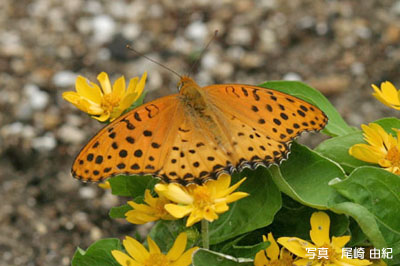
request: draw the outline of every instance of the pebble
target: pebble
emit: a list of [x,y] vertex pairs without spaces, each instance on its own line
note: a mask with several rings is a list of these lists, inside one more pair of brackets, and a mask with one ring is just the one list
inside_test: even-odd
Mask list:
[[86,139],[86,135],[84,131],[74,126],[72,126],[67,124],[62,126],[58,129],[58,133],[57,135],[61,141],[71,144],[76,144],[74,145],[81,144]]
[[73,86],[78,75],[78,74],[71,71],[65,70],[55,73],[52,79],[53,84],[57,87],[69,87]]
[[40,90],[38,86],[34,84],[26,84],[24,87],[24,94],[27,96],[29,103],[33,110],[43,110],[48,104],[49,100],[49,96],[47,92]]
[[249,28],[244,26],[239,26],[232,28],[228,35],[227,39],[231,46],[232,45],[245,45],[243,46],[249,45],[252,39],[252,37],[251,32]]
[[302,77],[297,73],[293,72],[289,72],[285,74],[282,79],[284,80],[291,81],[302,81]]
[[94,17],[92,21],[93,33],[93,41],[97,44],[102,44],[111,41],[112,38],[115,32],[116,24],[114,20],[111,16],[105,15],[99,15]]
[[49,132],[48,132],[43,136],[37,137],[32,139],[32,147],[37,150],[43,152],[47,152],[52,150],[56,147],[57,143],[53,133]]
[[84,186],[79,189],[79,195],[84,199],[92,199],[97,195],[96,191],[93,187],[89,186]]
[[203,43],[206,38],[207,34],[208,34],[208,30],[205,24],[201,21],[197,21],[193,22],[189,25],[188,26],[185,31],[185,36],[190,39]]
[[335,75],[330,75],[318,78],[316,78],[312,79],[307,82],[310,86],[321,91],[323,94],[328,95],[334,95],[345,91],[349,89],[350,85],[350,78],[346,75],[341,75],[333,74]]

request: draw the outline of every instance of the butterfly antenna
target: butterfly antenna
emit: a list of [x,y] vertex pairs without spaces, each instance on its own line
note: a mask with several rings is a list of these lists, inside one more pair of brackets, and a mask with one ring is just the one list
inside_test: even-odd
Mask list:
[[190,75],[194,73],[193,72],[194,68],[199,64],[200,60],[203,56],[205,52],[206,51],[207,51],[209,46],[216,38],[218,34],[218,30],[216,30],[215,29],[214,34],[208,42],[205,47],[201,52],[199,56],[195,62],[194,62],[190,68],[189,75],[187,76],[192,76]]
[[181,75],[175,71],[168,67],[147,56],[139,52],[130,46],[128,45],[126,45],[126,49],[127,48],[135,53],[140,56],[145,58],[150,61],[154,63],[171,72],[177,76],[181,79],[182,77],[182,75]]

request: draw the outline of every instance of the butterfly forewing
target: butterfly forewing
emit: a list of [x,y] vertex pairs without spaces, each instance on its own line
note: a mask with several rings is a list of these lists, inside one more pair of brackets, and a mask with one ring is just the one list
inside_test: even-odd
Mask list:
[[270,138],[282,143],[287,143],[304,131],[318,131],[324,128],[328,120],[325,114],[319,108],[296,97],[274,90],[256,86],[233,84],[225,84],[223,85],[213,85],[204,88],[209,98],[209,102],[213,104],[225,114],[229,114],[234,117],[242,121],[247,125],[258,130]]
[[178,123],[180,116],[177,115],[179,106],[176,94],[170,96],[164,97],[143,105],[135,109],[124,115],[98,132],[81,151],[76,158],[72,168],[72,172],[73,176],[84,181],[99,181],[111,176],[122,174],[151,174],[156,175],[163,165],[169,148],[165,144],[169,142],[168,138],[175,138],[174,134],[173,121]]

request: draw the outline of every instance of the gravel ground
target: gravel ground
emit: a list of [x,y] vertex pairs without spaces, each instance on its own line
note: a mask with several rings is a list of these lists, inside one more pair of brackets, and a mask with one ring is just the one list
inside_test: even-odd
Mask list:
[[186,72],[215,30],[220,33],[207,50],[192,75],[201,85],[236,82],[254,84],[276,79],[302,80],[323,92],[339,110],[349,124],[355,126],[386,116],[393,116],[397,114],[372,98],[370,84],[389,80],[400,87],[400,1],[378,0],[348,1],[294,0],[266,0],[218,1],[206,0],[184,1],[160,0],[114,1],[1,0],[0,5],[0,203],[0,265],[68,265],[77,245],[85,249],[98,238],[121,237],[136,230],[134,226],[107,217],[108,209],[126,199],[118,199],[94,185],[86,185],[75,180],[68,174],[73,158],[86,141],[102,126],[61,99],[62,92],[74,89],[75,78],[79,74],[94,80],[99,72],[107,71],[113,80],[122,74],[129,78],[148,71],[147,100],[176,92],[177,78],[169,72],[123,48],[127,44],[182,74]]

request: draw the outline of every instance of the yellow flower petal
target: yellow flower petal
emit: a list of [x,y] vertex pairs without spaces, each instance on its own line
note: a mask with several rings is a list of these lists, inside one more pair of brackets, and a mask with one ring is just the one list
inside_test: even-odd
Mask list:
[[95,119],[101,122],[103,122],[107,121],[110,117],[110,113],[109,112],[105,112],[103,113],[99,116],[91,116]]
[[147,241],[149,248],[150,255],[151,254],[160,254],[161,252],[160,248],[158,246],[150,237],[151,236],[147,236]]
[[[225,190],[224,196],[229,194],[236,190],[246,179],[246,177],[243,178],[238,182],[229,188]],[[240,192],[243,193],[245,192]]]
[[303,258],[308,258],[309,254],[307,253],[306,248],[316,248],[316,246],[306,241],[299,238],[293,237],[279,237],[277,241],[288,250],[297,256]]
[[[293,265],[296,266],[309,266],[310,264],[310,259],[306,259],[307,258],[303,259],[298,259],[295,261],[294,261]],[[313,266],[316,264],[312,264]]]
[[398,98],[397,97],[397,91],[393,84],[391,82],[387,81],[381,83],[381,88],[382,94],[386,96],[385,98],[392,99],[394,103],[396,102]]
[[193,209],[192,207],[188,206],[182,206],[170,203],[171,204],[166,204],[164,207],[171,215],[177,218],[181,218],[189,214]]
[[322,246],[325,244],[329,244],[330,242],[329,232],[330,226],[330,219],[328,215],[324,212],[314,212],[312,215],[310,220],[311,226],[310,236],[312,241],[318,246]]
[[187,240],[187,235],[184,231],[183,233],[180,233],[176,239],[172,247],[167,254],[167,256],[170,260],[174,261],[176,260],[182,255],[186,248]]
[[136,77],[131,79],[130,79],[128,87],[126,93],[129,94],[135,94],[136,92],[136,87],[138,83],[139,79],[140,78]]
[[236,192],[231,194],[226,197],[226,203],[230,203],[233,202],[238,201],[238,200],[243,198],[249,196],[249,194],[245,192]]
[[371,163],[377,164],[382,157],[383,156],[381,152],[377,151],[373,147],[366,144],[354,144],[349,150],[349,154],[359,160]]
[[175,202],[183,204],[191,204],[193,201],[193,197],[189,195],[184,187],[180,186],[177,184],[171,184],[167,185],[163,184],[158,184],[155,186],[155,190],[160,194],[160,193],[167,198]]
[[112,90],[112,93],[111,93],[113,96],[114,97],[121,99],[124,97],[126,88],[125,81],[125,80],[124,76],[121,76],[114,82]]
[[97,77],[98,80],[101,86],[101,88],[104,94],[110,94],[112,93],[111,84],[107,73],[103,72],[101,72]]
[[136,86],[134,90],[136,92],[137,96],[138,99],[139,97],[142,93],[146,82],[147,76],[147,72],[144,72],[139,82]]
[[382,81],[381,86],[380,90],[377,86],[373,85],[372,86],[374,90],[373,96],[375,97],[381,102],[389,107],[393,108],[397,110],[400,110],[400,92],[396,90],[396,89],[392,83],[387,81],[388,82],[383,82]]
[[78,94],[87,99],[97,104],[101,103],[102,94],[100,88],[95,84],[91,83],[89,84],[87,80],[83,77],[82,76],[78,76],[75,83],[75,88]]
[[190,214],[187,220],[186,225],[188,227],[189,227],[196,223],[200,221],[204,218],[201,211],[197,209],[194,209]]
[[187,266],[191,264],[192,262],[192,258],[193,254],[198,248],[199,247],[194,247],[188,250],[181,256],[179,258],[177,261],[173,262],[171,266]]
[[135,261],[130,257],[124,253],[120,251],[116,250],[111,251],[111,252],[114,258],[115,258],[118,263],[124,266],[142,266],[142,264],[140,264]]
[[149,253],[143,245],[135,239],[131,237],[128,236],[127,235],[125,240],[123,240],[123,244],[126,250],[130,256],[140,263],[143,263],[150,255]]
[[98,186],[103,189],[111,189],[111,186],[109,181],[105,181],[104,183],[99,183]]
[[334,237],[333,235],[332,240],[332,246],[334,246],[336,248],[340,248],[340,249],[345,246],[345,244],[349,242],[351,237],[349,236]]
[[256,255],[254,261],[254,265],[257,266],[263,266],[268,265],[269,260],[267,258],[265,252],[266,254],[265,250],[260,250]]
[[267,256],[272,260],[277,260],[279,256],[280,251],[279,247],[274,238],[272,234],[273,233],[268,233],[268,240],[270,243],[270,244],[266,249]]

